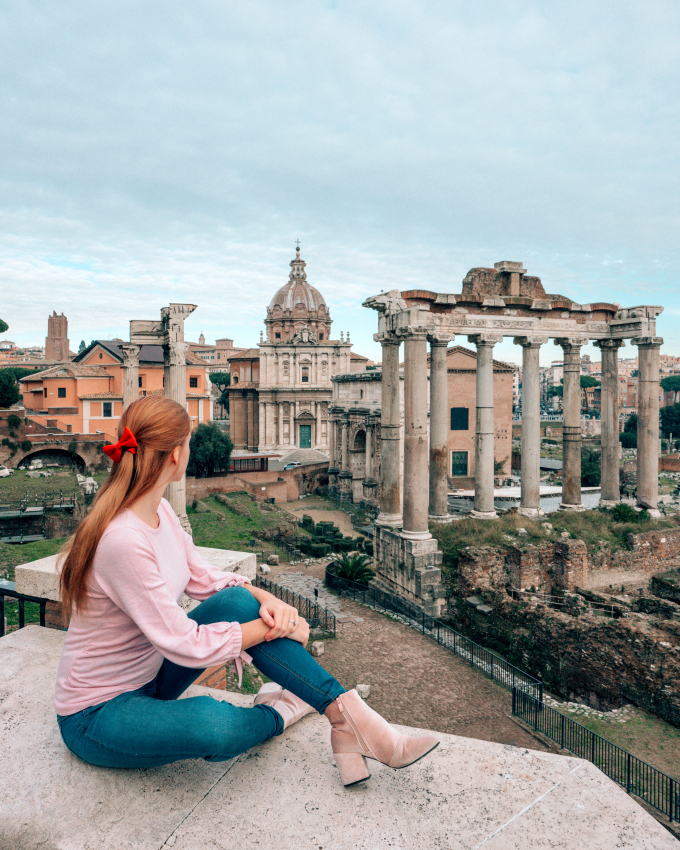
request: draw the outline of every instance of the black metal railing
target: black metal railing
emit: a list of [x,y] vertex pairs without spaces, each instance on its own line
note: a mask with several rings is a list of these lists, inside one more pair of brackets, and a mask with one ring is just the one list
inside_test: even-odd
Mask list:
[[297,609],[300,615],[309,623],[310,627],[319,629],[334,636],[336,635],[336,616],[315,602],[275,583],[270,580],[258,575],[254,582],[255,586],[260,587]]
[[674,779],[555,709],[533,698],[530,694],[516,688],[513,692],[512,714],[574,754],[591,762],[626,790],[674,821],[680,820],[680,783]]
[[373,587],[369,587],[341,578],[326,570],[325,580],[328,587],[340,595],[346,596],[383,612],[399,615],[420,631],[466,661],[509,690],[519,689],[521,692],[529,694],[541,703],[543,699],[543,683],[526,673],[495,653],[479,645],[442,622],[394,598],[392,594]]
[[26,624],[25,619],[25,603],[27,602],[39,604],[39,625],[45,627],[46,605],[48,601],[46,598],[35,597],[17,592],[14,583],[0,578],[0,638],[5,636],[5,597],[18,601],[18,610],[19,628],[23,628]]

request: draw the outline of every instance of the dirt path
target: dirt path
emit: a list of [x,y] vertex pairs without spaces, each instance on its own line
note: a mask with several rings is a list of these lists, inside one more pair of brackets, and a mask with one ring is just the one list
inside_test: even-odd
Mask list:
[[[319,661],[348,689],[358,684],[371,685],[369,704],[391,722],[542,751],[549,749],[511,720],[511,694],[449,651],[413,629],[348,599],[342,599],[342,607],[351,617],[351,622],[337,625],[337,638],[325,640],[325,650]],[[299,565],[282,564],[272,568],[271,580],[284,573],[304,572],[322,579],[324,567],[315,563],[306,569]],[[216,670],[205,684],[232,689],[233,684],[224,682],[224,674]]]

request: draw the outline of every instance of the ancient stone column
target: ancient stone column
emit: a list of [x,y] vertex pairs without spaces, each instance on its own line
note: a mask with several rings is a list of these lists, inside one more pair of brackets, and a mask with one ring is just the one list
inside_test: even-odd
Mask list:
[[428,466],[427,401],[427,337],[424,331],[411,330],[404,343],[404,460],[403,537],[413,540],[425,540],[431,537],[428,527],[429,478]]
[[267,405],[261,402],[258,406],[259,421],[258,436],[258,445],[254,448],[258,450],[266,444],[266,415]]
[[372,478],[372,468],[373,438],[373,427],[370,423],[366,425],[365,464],[365,478]]
[[574,338],[570,339],[556,339],[555,344],[563,348],[563,470],[562,501],[558,509],[569,511],[581,511],[585,509],[581,501],[581,416],[580,359],[581,347],[588,342],[586,338]]
[[316,417],[315,436],[315,440],[314,447],[317,448],[322,444],[321,431],[322,433],[321,424],[321,402],[315,402],[316,408]]
[[[163,344],[164,360],[165,396],[171,398],[180,404],[186,409],[186,353],[188,346],[184,341],[169,341]],[[191,527],[186,514],[186,480],[184,476],[181,481],[168,484],[165,495],[187,533],[191,534]]]
[[475,493],[474,508],[471,513],[474,518],[488,519],[497,517],[494,505],[494,404],[493,381],[493,346],[503,338],[480,333],[467,338],[477,346],[476,379],[476,430],[475,453]]
[[336,448],[336,436],[335,434],[336,424],[332,417],[331,410],[329,406],[328,421],[328,434],[329,456],[330,463],[329,466],[329,470],[336,468],[335,464]]
[[[271,448],[275,443],[275,405],[269,402],[266,406],[266,414],[265,418],[266,428],[266,437],[264,443],[267,448]],[[261,436],[260,441],[262,444],[263,440]]]
[[540,381],[539,358],[540,347],[544,340],[535,340],[529,337],[517,337],[513,342],[522,346],[523,359],[522,372],[522,405],[521,462],[521,502],[518,508],[518,514],[529,517],[535,517],[543,514],[540,505]]
[[594,345],[601,349],[602,359],[601,402],[601,492],[600,507],[612,507],[620,501],[619,469],[620,450],[618,390],[618,350],[623,344],[623,340],[596,340]]
[[284,409],[283,402],[278,401],[278,421],[279,425],[278,432],[278,444],[279,448],[282,448],[284,443]]
[[664,339],[657,337],[639,337],[631,340],[632,344],[638,346],[639,369],[638,388],[637,473],[637,506],[647,509],[651,516],[660,517],[658,509],[659,435],[659,351]]
[[386,526],[399,527],[402,523],[402,506],[400,482],[400,384],[399,361],[400,342],[398,338],[386,335],[380,340],[382,344],[381,423],[380,427],[381,431],[380,512],[375,524]]
[[429,339],[430,343],[430,435],[429,458],[429,520],[436,522],[448,522],[452,519],[448,512],[448,481],[449,453],[448,444],[450,411],[448,397],[447,348],[448,336],[431,335]]
[[124,343],[121,347],[123,355],[123,411],[132,401],[139,399],[139,354],[141,346],[133,343]]
[[342,430],[341,441],[341,470],[345,472],[349,471],[349,421],[342,421],[341,426]]

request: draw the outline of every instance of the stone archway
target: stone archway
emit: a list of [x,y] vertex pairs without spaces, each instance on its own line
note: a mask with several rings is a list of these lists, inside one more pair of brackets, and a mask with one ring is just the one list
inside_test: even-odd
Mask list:
[[43,464],[47,464],[56,463],[65,468],[69,468],[74,463],[80,473],[86,469],[87,464],[83,457],[77,453],[73,454],[66,449],[61,447],[49,447],[41,446],[41,447],[29,450],[16,460],[16,467],[23,466],[28,466],[33,460],[38,459],[42,460]]

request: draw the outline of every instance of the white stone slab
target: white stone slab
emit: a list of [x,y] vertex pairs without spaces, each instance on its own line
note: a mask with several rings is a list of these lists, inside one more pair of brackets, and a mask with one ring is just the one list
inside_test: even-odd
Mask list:
[[[61,741],[52,708],[52,688],[63,634],[31,625],[0,640],[0,725],[3,757],[0,761],[0,850],[158,850],[171,847],[180,850],[283,848],[297,850],[363,850],[440,848],[504,850],[517,847],[603,850],[618,847],[639,850],[678,850],[680,843],[596,768],[585,761],[442,734],[440,747],[416,765],[397,772],[371,762],[372,779],[353,788],[343,789],[330,752],[328,721],[317,715],[310,715],[275,739],[225,763],[187,762],[146,770],[109,770],[85,765],[68,752]],[[247,705],[252,698],[196,688],[192,690]]]
[[[29,595],[46,598],[53,601],[59,601],[57,569],[56,564],[58,555],[48,557],[17,566],[15,570],[16,591]],[[253,580],[256,575],[257,562],[255,553],[241,552],[208,547],[197,547],[198,551],[214,566],[225,572],[234,572]]]

